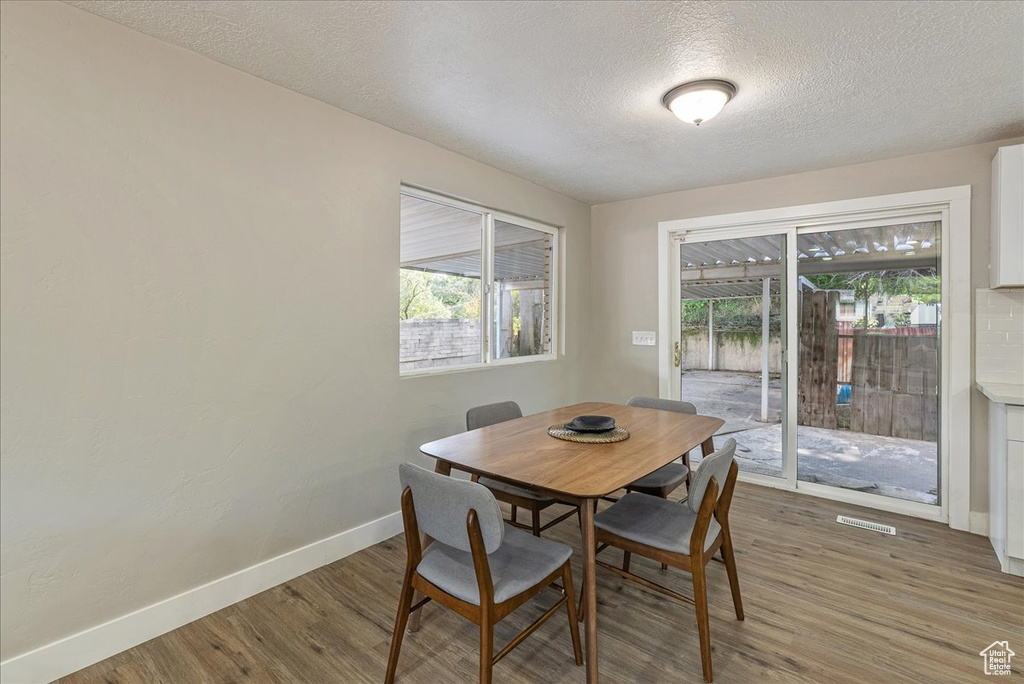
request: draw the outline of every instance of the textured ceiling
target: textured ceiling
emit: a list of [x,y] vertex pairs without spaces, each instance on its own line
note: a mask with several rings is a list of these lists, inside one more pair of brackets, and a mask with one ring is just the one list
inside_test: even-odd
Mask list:
[[[322,2],[133,0],[87,2],[72,0],[71,4],[354,113],[592,203],[849,164],[1010,137],[1024,133],[1024,3],[1016,2]],[[662,93],[679,82],[706,77],[728,78],[739,85],[739,94],[719,117],[698,128],[679,122],[659,104]]]

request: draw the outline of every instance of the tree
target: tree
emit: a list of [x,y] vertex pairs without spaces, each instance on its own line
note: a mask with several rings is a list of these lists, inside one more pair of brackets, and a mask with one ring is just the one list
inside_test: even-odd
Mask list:
[[909,295],[915,303],[927,305],[938,304],[941,300],[941,279],[933,269],[892,269],[888,270],[809,275],[805,278],[819,289],[836,290],[854,290],[856,298],[862,298],[864,302],[864,319],[859,327],[871,327],[869,323],[869,301],[872,296],[883,295],[890,296]]
[[480,311],[479,279],[470,278],[447,274],[434,273],[402,268],[400,272],[400,294],[399,309],[400,321],[419,318],[434,319],[464,319],[479,318]]
[[406,320],[416,318],[431,318],[442,317],[445,308],[434,297],[430,287],[430,274],[424,272],[405,269],[400,269],[400,320]]
[[[763,302],[761,296],[754,296],[714,300],[714,325],[717,330],[726,331],[749,331],[760,332],[762,328]],[[684,300],[681,304],[681,321],[683,329],[706,329],[708,325],[708,300]],[[781,328],[781,297],[774,293],[770,298],[769,330],[777,333]]]

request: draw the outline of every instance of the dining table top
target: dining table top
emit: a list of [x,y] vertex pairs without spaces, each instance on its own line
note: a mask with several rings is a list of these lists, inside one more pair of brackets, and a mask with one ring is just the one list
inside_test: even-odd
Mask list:
[[[714,417],[599,402],[586,402],[539,413],[458,434],[424,444],[420,449],[424,454],[449,463],[454,468],[477,474],[488,475],[551,493],[581,499],[605,496],[668,464],[711,438],[725,421]],[[566,441],[550,436],[547,431],[550,426],[563,424],[580,415],[600,415],[613,417],[618,427],[626,428],[631,433],[627,440],[611,443],[582,443]]]

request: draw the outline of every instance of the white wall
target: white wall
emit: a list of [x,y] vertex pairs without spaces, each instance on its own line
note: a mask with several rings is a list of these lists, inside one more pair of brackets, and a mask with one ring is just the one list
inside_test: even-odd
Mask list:
[[[2,659],[13,656],[284,552],[398,510],[397,463],[417,457],[417,445],[463,429],[467,406],[514,397],[528,413],[583,399],[590,249],[587,205],[60,3],[4,2],[0,5],[3,52],[0,159],[2,178],[2,517]],[[432,377],[398,379],[399,183],[405,181],[565,227],[565,350],[560,361]]]
[[[656,395],[658,388],[658,348],[630,346],[630,331],[656,329],[658,318],[657,269],[657,222],[664,220],[705,216],[962,185],[972,185],[971,217],[972,283],[975,288],[988,286],[988,273],[991,160],[998,146],[1020,142],[1009,140],[937,152],[730,185],[710,187],[594,206],[592,210],[592,304],[602,324],[592,330],[591,360],[602,372],[591,377],[590,396],[595,400],[621,401],[634,394]],[[987,512],[987,404],[982,394],[975,392],[972,402],[971,511]]]

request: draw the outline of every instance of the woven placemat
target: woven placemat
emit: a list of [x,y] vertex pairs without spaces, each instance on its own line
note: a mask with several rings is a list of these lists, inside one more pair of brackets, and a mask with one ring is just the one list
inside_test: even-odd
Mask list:
[[550,436],[566,441],[582,443],[611,443],[623,441],[629,438],[630,434],[628,430],[622,427],[616,427],[609,431],[600,433],[586,433],[576,432],[565,428],[563,424],[557,424],[549,427],[547,431]]

